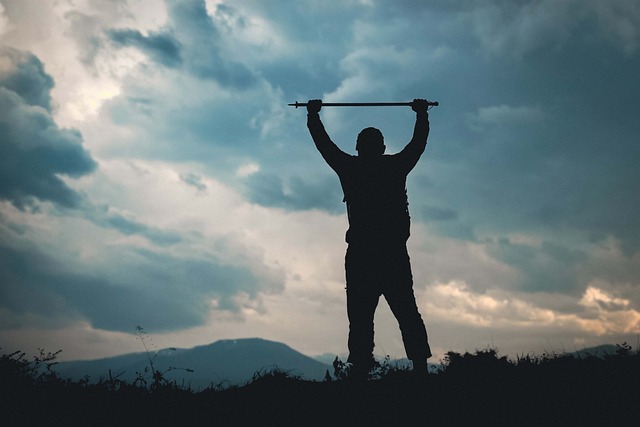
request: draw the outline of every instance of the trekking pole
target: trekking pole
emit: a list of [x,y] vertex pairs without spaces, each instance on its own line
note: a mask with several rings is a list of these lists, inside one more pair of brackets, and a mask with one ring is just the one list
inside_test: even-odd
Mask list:
[[[320,105],[323,107],[336,107],[340,106],[351,107],[375,107],[398,106],[410,106],[413,104],[410,102],[385,102],[363,103],[326,103],[324,102]],[[295,101],[297,102],[288,104],[288,106],[302,107],[306,107],[309,103],[302,103]],[[436,101],[427,101],[427,105],[430,107],[437,106],[440,104]]]

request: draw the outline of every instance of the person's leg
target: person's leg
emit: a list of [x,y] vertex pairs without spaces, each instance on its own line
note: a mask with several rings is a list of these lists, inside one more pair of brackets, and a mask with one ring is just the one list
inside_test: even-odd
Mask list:
[[426,363],[431,354],[426,328],[417,307],[413,291],[411,287],[407,288],[399,289],[384,293],[385,297],[391,309],[399,324],[405,349],[407,356],[413,363],[415,369],[426,369]]
[[379,297],[376,293],[371,292],[361,287],[347,286],[347,311],[349,322],[349,328],[348,345],[349,353],[348,362],[352,364],[351,373],[357,377],[365,377],[373,367],[374,331],[374,314],[378,303]]
[[349,355],[348,362],[352,364],[351,371],[352,376],[365,378],[373,366],[374,330],[374,316],[380,293],[376,288],[369,257],[365,249],[356,249],[349,247],[346,257],[347,303],[347,311],[349,323],[349,334],[348,341]]
[[405,251],[398,256],[390,270],[393,274],[388,277],[389,283],[385,288],[384,295],[391,309],[399,324],[407,356],[413,363],[414,369],[426,371],[426,363],[431,354],[426,328],[417,306],[413,289],[413,283],[409,258]]

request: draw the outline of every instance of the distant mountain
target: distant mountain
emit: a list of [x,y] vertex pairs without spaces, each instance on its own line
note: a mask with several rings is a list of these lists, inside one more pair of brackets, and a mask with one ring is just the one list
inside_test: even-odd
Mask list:
[[[149,383],[153,380],[150,371],[149,356],[153,360],[154,368],[163,373],[165,378],[172,380],[198,391],[212,385],[241,385],[249,382],[256,373],[264,373],[274,369],[279,369],[308,380],[323,380],[327,370],[333,374],[332,363],[336,356],[328,353],[312,358],[304,355],[282,343],[256,338],[249,339],[221,340],[211,344],[185,349],[164,349],[159,351],[132,353],[114,357],[84,361],[61,362],[54,366],[61,378],[77,380],[88,376],[91,382],[98,382],[100,378],[107,379],[111,376],[129,382],[134,381],[140,372]],[[607,354],[615,354],[617,349],[616,345],[602,345],[597,347],[587,348],[568,354],[582,358],[591,355],[602,357]],[[409,363],[406,359],[390,360],[392,365],[401,366]],[[347,357],[340,357],[345,362]]]
[[324,354],[316,355],[312,356],[313,359],[325,364],[332,365],[332,364],[337,356],[341,361],[347,361],[347,356],[345,355],[340,356],[333,353],[322,353]]
[[614,355],[617,353],[618,349],[617,345],[607,344],[597,346],[588,348],[569,353],[575,357],[583,358],[588,356],[592,356],[603,357],[606,355]]
[[[322,380],[327,370],[334,372],[332,367],[304,355],[281,343],[255,338],[249,339],[221,340],[208,345],[200,346],[189,349],[165,349],[149,353],[155,369],[162,372],[172,369],[164,375],[166,379],[176,380],[179,385],[183,384],[190,387],[195,391],[201,390],[211,385],[239,385],[249,382],[256,373],[263,373],[277,368],[309,380]],[[54,366],[61,378],[70,378],[76,380],[88,376],[91,382],[96,382],[101,378],[108,379],[110,370],[112,377],[131,382],[150,365],[147,353],[142,352],[95,360],[61,362]],[[151,373],[147,372],[145,376],[146,381],[152,382]]]

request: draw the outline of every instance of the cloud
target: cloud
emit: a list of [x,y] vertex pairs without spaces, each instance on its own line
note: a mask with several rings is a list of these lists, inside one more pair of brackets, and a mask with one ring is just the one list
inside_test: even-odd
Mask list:
[[207,187],[202,181],[202,177],[200,175],[193,173],[184,173],[180,175],[180,179],[187,184],[196,188],[200,192],[206,191]]
[[586,290],[583,296],[579,302],[583,306],[600,310],[605,310],[609,309],[614,310],[623,310],[630,306],[630,301],[625,299],[612,297],[600,289],[590,285]]
[[540,123],[544,118],[544,114],[539,107],[520,106],[516,107],[512,107],[505,105],[484,107],[478,109],[477,113],[469,117],[470,125],[472,129],[481,131],[487,128],[498,126],[514,126]]
[[103,227],[116,229],[126,235],[139,234],[161,245],[173,244],[181,240],[177,234],[154,228],[117,213],[105,206],[97,207],[84,195],[70,187],[59,175],[65,175],[71,178],[79,178],[95,172],[97,163],[84,148],[82,135],[77,130],[59,128],[52,118],[50,91],[54,85],[53,79],[45,73],[41,62],[32,54],[5,47],[0,52],[3,68],[0,73],[0,104],[3,114],[0,118],[0,133],[3,142],[0,146],[0,197],[23,209],[34,204],[35,200],[52,202],[59,207],[75,209],[74,215],[80,215]]
[[518,57],[544,49],[553,49],[566,42],[575,26],[584,18],[584,8],[576,13],[576,5],[572,5],[568,2],[560,2],[545,1],[541,2],[518,2],[507,4],[500,4],[496,2],[487,2],[469,12],[467,17],[479,40],[486,50],[497,55],[508,54]]
[[76,129],[60,129],[52,118],[50,91],[53,86],[53,79],[45,73],[42,63],[33,55],[4,46],[0,52],[0,109],[3,113],[0,119],[0,137],[3,141],[0,145],[0,198],[11,201],[15,205],[22,208],[30,204],[34,197],[43,201],[50,201],[63,207],[76,207],[84,197],[66,185],[59,175],[77,178],[93,172],[96,167],[96,163],[82,146],[82,137]]
[[186,70],[196,76],[203,79],[211,79],[223,86],[239,89],[245,89],[255,83],[256,79],[252,71],[240,63],[223,55],[220,48],[220,34],[213,21],[207,12],[204,0],[180,0],[167,3],[168,22],[161,30],[152,32],[144,36],[140,31],[132,29],[107,29],[107,37],[117,46],[128,46],[138,48],[156,62],[167,67],[174,68],[184,65]]
[[458,213],[454,210],[449,208],[445,208],[434,206],[424,206],[421,210],[422,216],[428,221],[450,221],[458,219]]
[[9,27],[8,19],[6,15],[4,14],[5,10],[4,6],[0,3],[0,36],[1,36],[6,32],[8,31]]
[[283,208],[294,211],[301,210],[319,209],[333,213],[344,212],[344,207],[341,202],[342,194],[338,182],[334,178],[311,182],[295,176],[286,182],[278,175],[274,173],[255,172],[247,178],[248,199],[252,202],[257,203],[263,206]]
[[496,258],[518,269],[522,275],[521,283],[515,285],[521,289],[531,292],[548,291],[556,291],[564,293],[576,293],[583,285],[580,275],[576,274],[578,267],[588,260],[588,254],[581,250],[569,248],[549,241],[544,241],[538,245],[534,245],[521,242],[513,242],[506,238],[501,238],[491,250]]
[[146,36],[142,35],[140,31],[130,29],[108,30],[108,36],[117,46],[128,46],[135,47],[148,54],[151,59],[163,65],[171,68],[179,66],[182,62],[180,51],[179,42],[171,35],[163,33],[152,33]]
[[640,6],[637,2],[621,0],[616,0],[604,3],[592,1],[596,12],[598,22],[605,35],[612,41],[614,45],[621,47],[624,53],[628,56],[634,55],[640,46]]
[[[223,262],[217,257],[202,251],[183,249],[174,253],[161,250],[143,248],[131,243],[123,244],[113,240],[103,230],[79,225],[88,231],[88,237],[98,235],[105,241],[105,245],[89,241],[73,243],[89,247],[90,253],[100,247],[98,256],[87,254],[76,260],[48,244],[37,245],[30,241],[29,234],[17,234],[13,227],[0,229],[3,242],[0,246],[0,307],[24,319],[21,327],[31,326],[42,327],[49,323],[61,324],[87,320],[96,329],[128,332],[139,323],[152,330],[162,331],[177,330],[200,325],[205,322],[213,308],[220,312],[238,313],[241,318],[245,299],[259,302],[261,293],[278,292],[283,289],[281,272],[260,266],[261,260],[248,254],[238,254],[234,262]],[[232,246],[231,242],[220,240],[214,244]]]
[[103,28],[103,23],[99,17],[95,15],[87,15],[76,10],[73,10],[66,13],[65,16],[69,23],[69,33],[74,35],[78,49],[78,56],[81,62],[86,66],[91,67],[95,65],[95,60],[102,47],[102,40],[96,32],[96,28]]
[[0,70],[1,85],[7,90],[16,94],[21,97],[25,104],[32,106],[39,106],[51,113],[51,99],[50,92],[54,85],[53,79],[49,75],[45,73],[43,64],[35,56],[4,46],[0,52],[2,56],[2,67]]
[[616,0],[604,3],[596,0],[574,0],[559,2],[546,0],[504,3],[496,1],[484,2],[464,12],[458,23],[470,26],[485,51],[498,56],[509,55],[519,59],[545,51],[560,51],[580,39],[585,32],[599,33],[597,37],[593,37],[583,40],[588,43],[599,42],[600,34],[607,44],[629,56],[633,55],[640,44],[640,9],[636,2],[628,0]]
[[[538,303],[526,300],[517,295],[508,295],[498,292],[477,293],[472,291],[466,283],[462,282],[438,283],[426,291],[429,311],[436,320],[444,317],[471,328],[488,327],[495,331],[501,329],[514,331],[535,330],[545,331],[560,328],[572,330],[575,335],[586,335],[594,333],[598,335],[610,335],[636,333],[640,330],[640,311],[630,308],[628,300],[613,297],[595,287],[588,287],[577,300],[569,300],[556,294],[550,293],[539,299]],[[553,304],[554,297],[569,305],[562,311],[544,306]]]
[[86,218],[95,224],[104,227],[114,229],[125,235],[139,235],[160,246],[166,246],[175,244],[180,242],[182,238],[178,232],[165,230],[142,223],[134,218],[118,212],[114,209],[107,206],[94,206],[87,204],[84,208],[83,213]]

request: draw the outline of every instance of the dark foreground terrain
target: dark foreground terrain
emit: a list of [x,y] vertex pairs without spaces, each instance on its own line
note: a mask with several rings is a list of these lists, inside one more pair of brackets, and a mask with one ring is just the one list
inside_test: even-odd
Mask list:
[[164,379],[162,373],[150,370],[131,383],[108,377],[97,383],[62,380],[55,372],[55,354],[43,354],[30,362],[20,353],[4,355],[0,360],[1,425],[6,426],[62,425],[103,426],[203,426],[251,425],[270,426],[404,426],[456,426],[518,426],[581,425],[640,426],[640,354],[622,343],[612,355],[576,357],[566,354],[527,356],[511,361],[491,350],[463,354],[448,353],[442,370],[425,378],[416,378],[408,371],[382,365],[373,379],[358,382],[343,378],[345,370],[339,369],[325,382],[304,381],[278,371],[256,375],[252,381],[241,387],[213,387],[197,393]]

